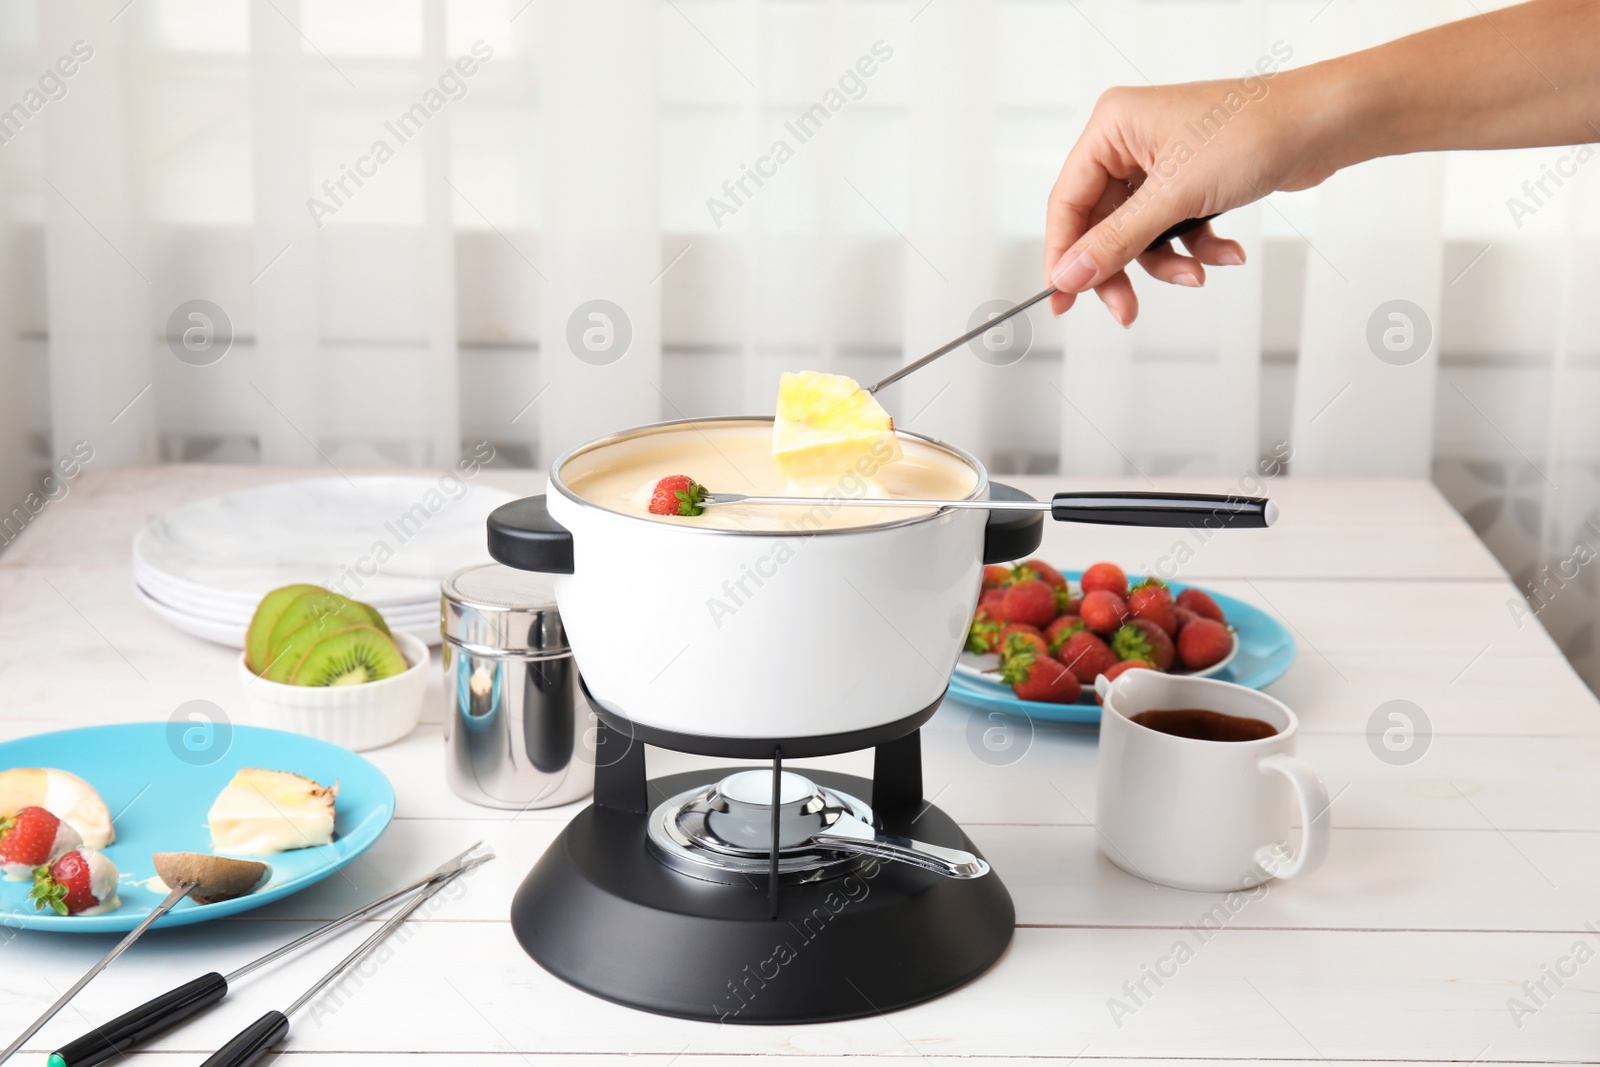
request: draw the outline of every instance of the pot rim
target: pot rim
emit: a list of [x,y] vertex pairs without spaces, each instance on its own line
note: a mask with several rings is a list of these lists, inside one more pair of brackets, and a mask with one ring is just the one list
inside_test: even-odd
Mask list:
[[[843,535],[902,528],[931,520],[950,513],[951,509],[939,508],[922,515],[876,524],[812,530],[758,530],[714,528],[695,525],[668,525],[645,517],[611,509],[581,498],[568,488],[559,474],[567,462],[588,452],[630,439],[679,427],[712,423],[773,423],[775,416],[733,415],[680,419],[642,425],[615,432],[575,446],[559,456],[551,465],[548,474],[548,486],[577,506],[643,525],[687,532],[699,535],[726,535],[750,537],[815,536]],[[962,500],[984,499],[990,484],[987,469],[975,456],[963,449],[926,435],[896,428],[895,435],[913,439],[949,454],[967,464],[978,475],[975,485]]]

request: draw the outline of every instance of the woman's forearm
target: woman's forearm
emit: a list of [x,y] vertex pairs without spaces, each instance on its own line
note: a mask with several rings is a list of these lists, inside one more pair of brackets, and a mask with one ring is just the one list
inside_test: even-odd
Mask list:
[[1475,16],[1286,74],[1295,92],[1319,96],[1339,117],[1316,126],[1330,171],[1379,156],[1454,149],[1492,149],[1570,144],[1600,140],[1600,0],[1539,0]]

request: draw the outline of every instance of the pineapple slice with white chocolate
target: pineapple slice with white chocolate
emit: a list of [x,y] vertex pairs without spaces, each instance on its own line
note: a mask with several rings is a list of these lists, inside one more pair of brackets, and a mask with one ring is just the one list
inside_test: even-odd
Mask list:
[[780,473],[795,485],[820,488],[848,475],[869,476],[887,463],[903,458],[891,417],[872,395],[847,376],[808,371],[781,375],[773,433],[773,459]]
[[235,855],[265,855],[328,844],[333,840],[338,782],[327,788],[310,779],[288,772],[242,767],[212,805],[208,817],[214,852]]

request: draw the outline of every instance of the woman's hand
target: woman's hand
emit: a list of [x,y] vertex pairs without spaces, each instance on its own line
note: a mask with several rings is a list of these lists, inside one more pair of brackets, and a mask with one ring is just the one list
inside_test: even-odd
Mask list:
[[1161,233],[1180,221],[1224,212],[1281,189],[1303,189],[1319,183],[1337,168],[1316,150],[1333,104],[1326,87],[1314,85],[1309,70],[1271,76],[1142,88],[1114,88],[1101,96],[1087,125],[1068,156],[1048,200],[1044,261],[1046,279],[1062,291],[1050,297],[1057,316],[1072,306],[1077,294],[1092,288],[1124,327],[1134,322],[1139,305],[1125,267],[1135,258],[1151,276],[1170,283],[1199,287],[1205,282],[1205,265],[1242,265],[1244,249],[1204,225],[1179,238],[1190,254],[1185,256],[1168,245],[1151,252],[1144,249]]

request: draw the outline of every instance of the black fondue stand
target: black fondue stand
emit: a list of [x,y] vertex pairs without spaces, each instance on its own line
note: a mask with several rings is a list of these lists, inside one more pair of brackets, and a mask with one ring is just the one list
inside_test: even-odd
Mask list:
[[[979,854],[954,820],[924,799],[919,728],[936,712],[939,701],[906,718],[872,729],[834,735],[763,739],[693,736],[634,723],[589,700],[598,721],[594,802],[574,817],[533,868],[512,900],[511,923],[521,945],[540,965],[574,986],[616,1003],[677,1017],[735,1023],[796,1023],[841,1020],[902,1008],[931,999],[978,977],[1002,955],[1011,940],[1016,911],[996,872],[968,880],[951,879],[902,863],[864,859],[841,876],[788,885],[778,878],[778,775],[784,760],[874,749],[873,779],[807,769],[807,777],[869,803],[882,831]],[[647,848],[647,816],[658,804],[738,768],[710,769],[646,780],[645,746],[721,758],[770,760],[773,767],[773,829],[767,885],[729,885],[692,878],[659,862]],[[507,566],[547,571],[564,546],[570,574],[570,535],[550,518],[542,495],[504,505],[489,518],[489,552]],[[996,563],[1026,557],[1042,542],[1042,513],[990,512],[983,562]],[[990,484],[994,499],[1031,499],[1012,487]]]

